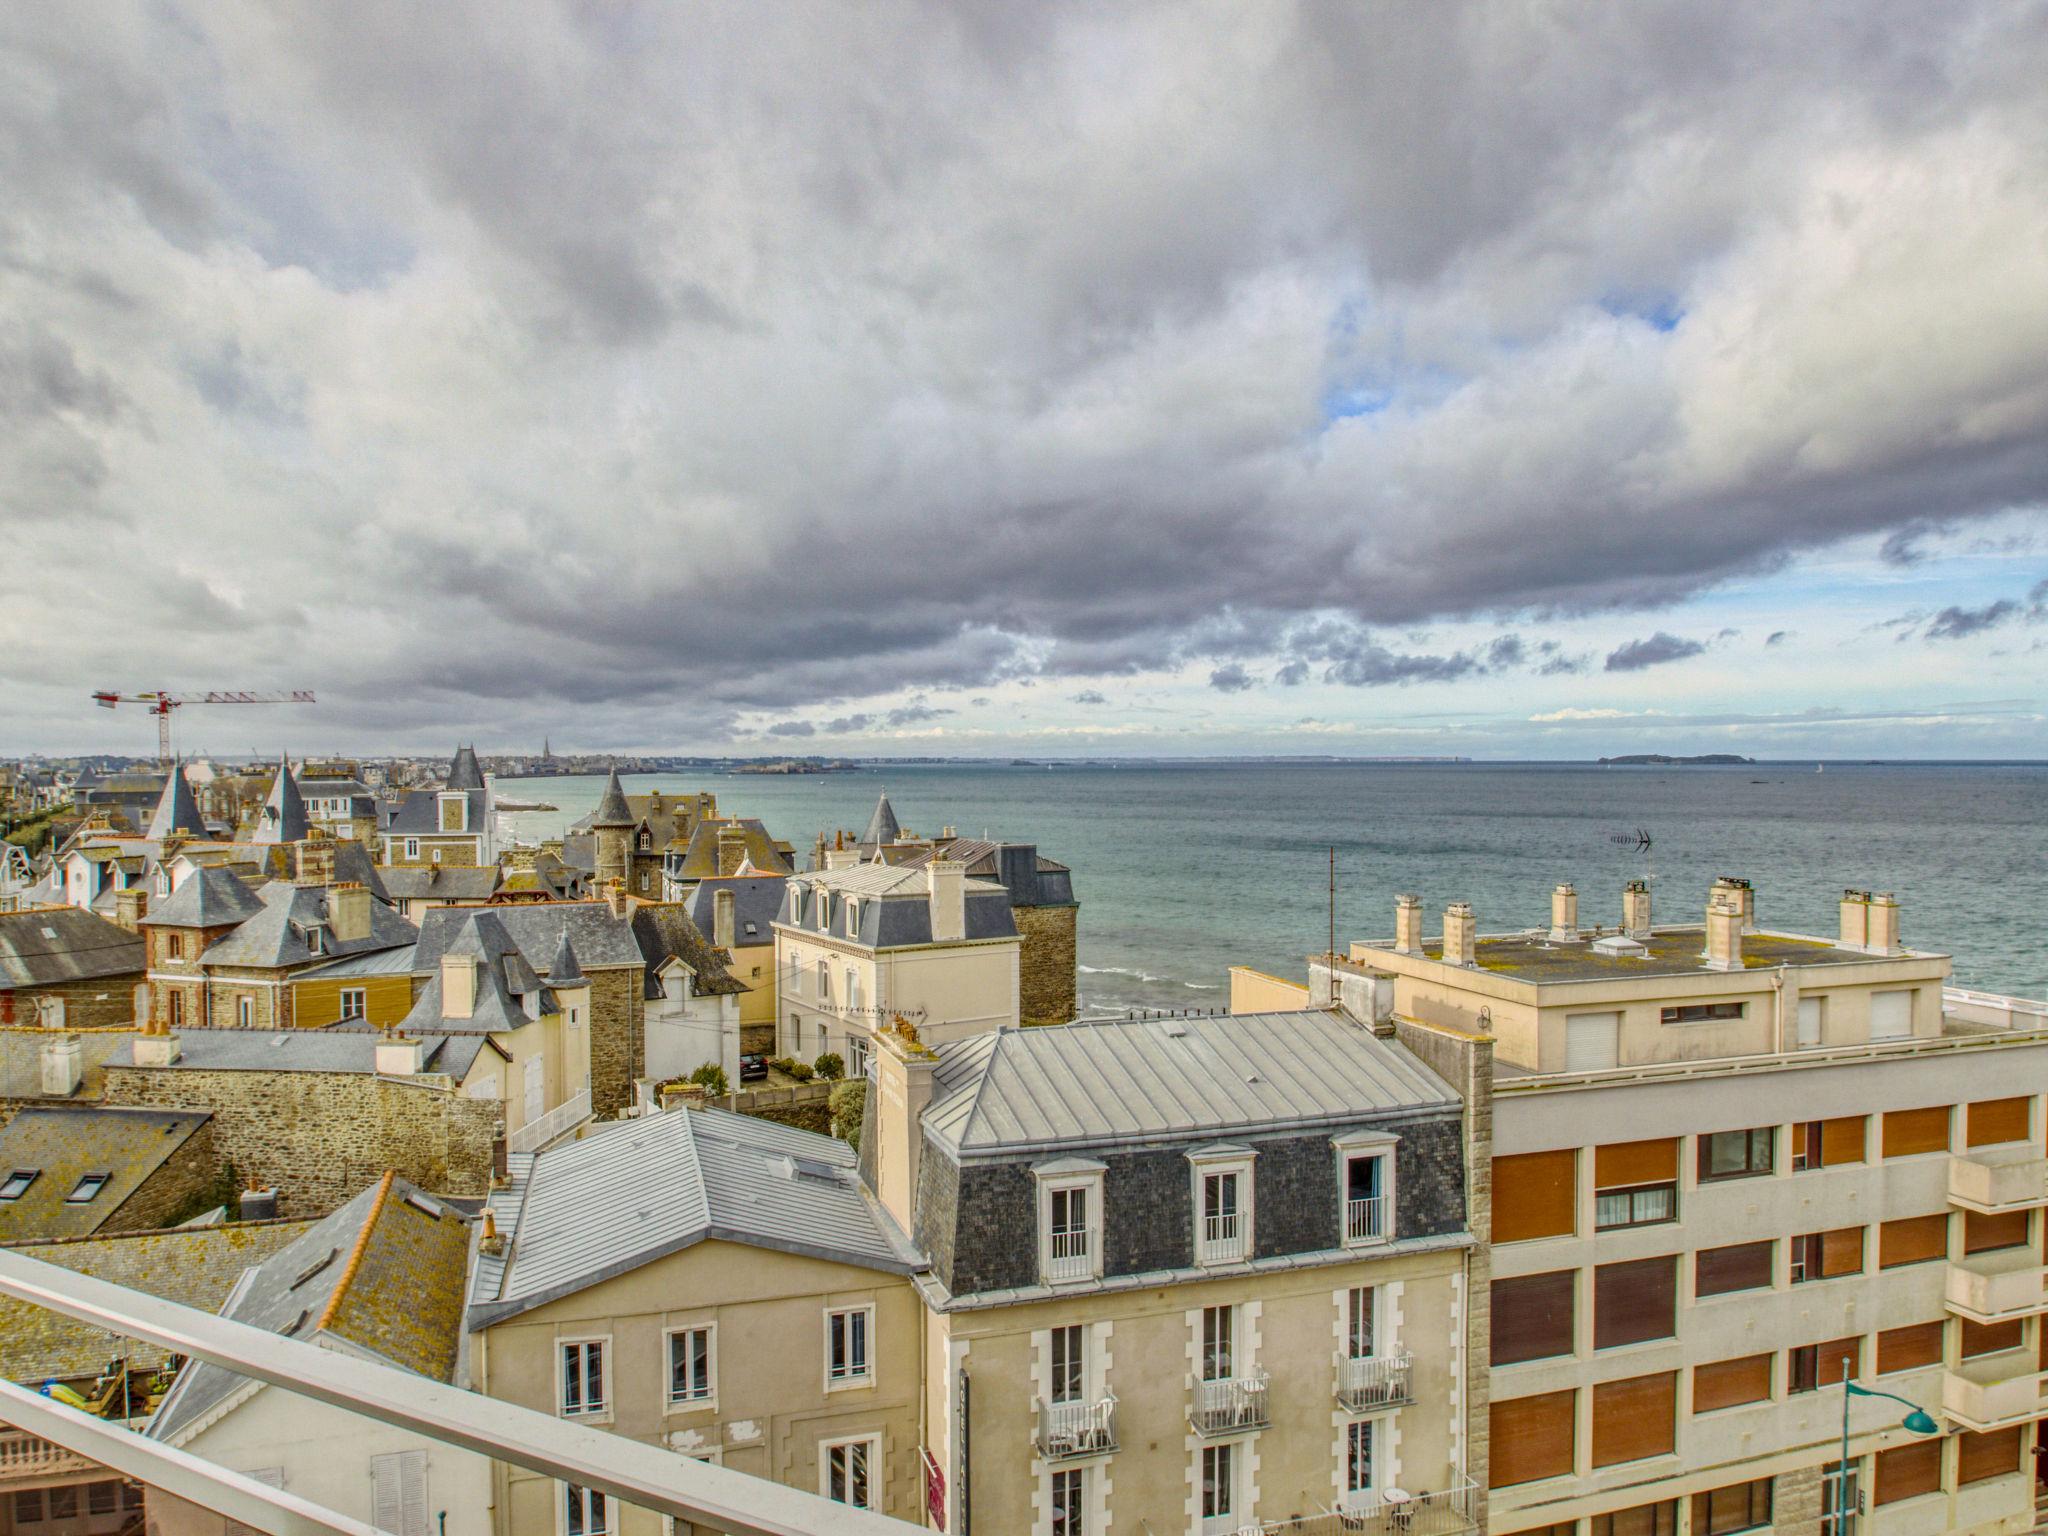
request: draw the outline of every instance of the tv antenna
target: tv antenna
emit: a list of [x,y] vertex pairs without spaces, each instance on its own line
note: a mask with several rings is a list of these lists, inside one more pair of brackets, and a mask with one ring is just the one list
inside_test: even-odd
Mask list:
[[1654,885],[1653,834],[1646,828],[1639,826],[1633,829],[1619,830],[1609,834],[1609,841],[1614,844],[1641,853],[1644,859],[1645,879]]

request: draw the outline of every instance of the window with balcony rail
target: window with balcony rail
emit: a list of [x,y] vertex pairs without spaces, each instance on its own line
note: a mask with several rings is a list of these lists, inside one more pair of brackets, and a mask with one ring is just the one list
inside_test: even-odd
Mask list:
[[1231,1262],[1243,1259],[1247,1253],[1245,1214],[1240,1207],[1241,1176],[1236,1170],[1204,1174],[1202,1181],[1202,1200],[1198,1260],[1203,1263]]
[[1089,1192],[1085,1186],[1052,1190],[1051,1208],[1049,1279],[1062,1280],[1091,1277],[1094,1271],[1088,1214]]
[[1360,1245],[1385,1241],[1391,1237],[1391,1156],[1384,1153],[1348,1155],[1344,1165],[1344,1240],[1347,1245]]
[[1094,1279],[1102,1274],[1102,1196],[1104,1165],[1088,1159],[1064,1158],[1034,1168],[1038,1189],[1040,1275],[1047,1284],[1067,1283]]

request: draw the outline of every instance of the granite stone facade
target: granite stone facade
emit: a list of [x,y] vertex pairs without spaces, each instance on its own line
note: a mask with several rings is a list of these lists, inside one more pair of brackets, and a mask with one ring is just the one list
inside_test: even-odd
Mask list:
[[1019,1020],[1026,1025],[1057,1024],[1070,1021],[1077,1015],[1077,904],[1013,907],[1013,917],[1022,941],[1019,958]]

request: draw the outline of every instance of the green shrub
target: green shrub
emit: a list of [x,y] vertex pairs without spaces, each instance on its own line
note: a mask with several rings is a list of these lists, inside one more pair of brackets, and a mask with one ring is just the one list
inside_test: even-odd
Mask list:
[[865,1084],[862,1080],[840,1082],[833,1087],[827,1100],[831,1115],[831,1132],[858,1150],[864,1119]]
[[838,1053],[828,1051],[818,1056],[812,1065],[817,1078],[829,1081],[836,1081],[844,1077],[844,1062],[842,1056]]
[[813,1077],[814,1073],[812,1066],[800,1061],[791,1061],[784,1070],[788,1076],[799,1082],[809,1081]]
[[704,1087],[711,1097],[724,1097],[730,1092],[728,1080],[723,1068],[717,1064],[708,1062],[695,1069],[689,1076],[689,1081]]
[[770,1058],[769,1064],[772,1069],[785,1075],[791,1075],[797,1063],[794,1058],[786,1055]]

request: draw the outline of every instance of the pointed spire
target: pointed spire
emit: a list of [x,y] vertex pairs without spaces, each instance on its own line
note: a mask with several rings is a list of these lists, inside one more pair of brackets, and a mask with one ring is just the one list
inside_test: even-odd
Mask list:
[[862,840],[863,844],[883,844],[895,842],[899,836],[901,829],[885,790],[881,793],[877,806]]
[[186,776],[182,758],[174,762],[145,834],[150,840],[162,842],[179,835],[204,838],[209,835]]
[[485,786],[482,771],[473,746],[458,746],[453,760],[446,787],[451,790],[482,790]]
[[290,768],[288,758],[281,754],[277,775],[258,818],[252,841],[258,844],[282,844],[299,842],[308,838],[310,827],[304,801]]
[[546,979],[553,988],[586,985],[586,979],[581,969],[565,925],[562,929],[559,944]]
[[615,764],[610,770],[604,791],[590,822],[591,828],[626,827],[634,826],[634,818],[626,801]]

